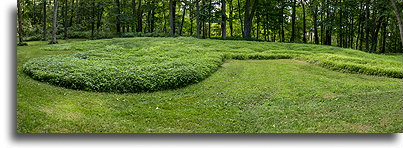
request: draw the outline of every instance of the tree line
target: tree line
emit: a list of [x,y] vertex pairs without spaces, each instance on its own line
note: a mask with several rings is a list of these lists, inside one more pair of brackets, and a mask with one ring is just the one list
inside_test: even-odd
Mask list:
[[243,39],[276,42],[292,42],[331,45],[377,53],[387,53],[402,52],[403,27],[402,22],[402,2],[394,0],[161,0],[21,0],[17,0],[17,25],[19,42],[23,44],[24,40],[49,40],[50,35],[50,43],[57,43],[57,39],[80,38],[88,38],[92,39],[116,37],[139,36],[192,36],[200,38]]

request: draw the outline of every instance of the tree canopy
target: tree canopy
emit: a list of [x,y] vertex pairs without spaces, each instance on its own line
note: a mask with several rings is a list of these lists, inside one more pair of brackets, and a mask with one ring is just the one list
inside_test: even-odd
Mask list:
[[[255,40],[275,42],[291,42],[330,45],[377,53],[387,53],[402,52],[402,42],[400,38],[398,21],[390,0],[167,0],[161,1],[151,0],[19,0],[18,19],[18,36],[21,36],[20,41],[29,40],[42,40],[55,39],[47,37],[54,31],[57,39],[78,38],[86,38],[93,39],[119,37],[146,36],[193,36],[199,38],[238,39]],[[400,4],[396,9],[402,10]],[[397,0],[398,5],[402,1]],[[55,20],[55,25],[51,22]]]

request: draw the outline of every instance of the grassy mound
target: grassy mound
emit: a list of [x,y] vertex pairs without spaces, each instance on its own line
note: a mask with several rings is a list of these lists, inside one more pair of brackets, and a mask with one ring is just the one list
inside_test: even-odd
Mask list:
[[112,48],[108,47],[100,50],[61,55],[47,56],[31,60],[24,65],[23,71],[35,79],[70,88],[75,89],[109,92],[131,92],[152,91],[172,88],[176,88],[201,81],[207,77],[216,70],[222,62],[221,56],[202,52],[192,51],[194,52],[183,51],[145,50],[128,50],[120,48]]
[[225,59],[296,59],[305,60],[323,67],[344,72],[383,76],[399,78],[403,77],[401,55],[377,55],[349,49],[345,49],[328,46],[301,44],[279,43],[244,41],[202,40],[191,38],[180,37],[178,38],[123,38],[87,41],[45,46],[43,50],[69,50],[77,52],[69,54],[47,56],[29,60],[23,67],[23,71],[34,79],[73,89],[107,92],[133,92],[152,91],[177,88],[201,81],[217,70]]

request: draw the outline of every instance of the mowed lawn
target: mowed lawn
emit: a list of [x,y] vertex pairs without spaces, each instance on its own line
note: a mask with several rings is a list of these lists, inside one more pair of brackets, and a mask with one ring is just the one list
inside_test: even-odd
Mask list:
[[[67,89],[34,80],[22,72],[22,65],[30,59],[47,55],[73,53],[78,51],[53,51],[39,50],[40,47],[45,46],[47,42],[29,42],[29,46],[17,47],[17,133],[24,133],[190,133],[307,133],[337,133],[341,132],[380,133],[395,133],[402,132],[403,127],[402,118],[402,79],[356,74],[343,73],[323,68],[300,60],[290,59],[268,60],[226,60],[218,70],[209,77],[198,83],[172,90],[138,93],[100,93]],[[60,43],[76,41],[72,40],[65,41],[61,40]]]

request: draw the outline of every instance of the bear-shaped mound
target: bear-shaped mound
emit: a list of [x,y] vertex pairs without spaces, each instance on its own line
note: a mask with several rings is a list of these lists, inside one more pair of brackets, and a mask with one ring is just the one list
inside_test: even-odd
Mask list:
[[178,88],[201,81],[216,71],[221,64],[223,59],[221,54],[197,51],[175,50],[164,51],[163,49],[153,50],[147,49],[147,51],[131,49],[119,49],[115,50],[105,49],[68,54],[46,56],[29,60],[23,67],[23,71],[34,79],[41,81],[68,88],[91,91],[102,92],[132,93],[137,92],[145,92],[161,90]]

